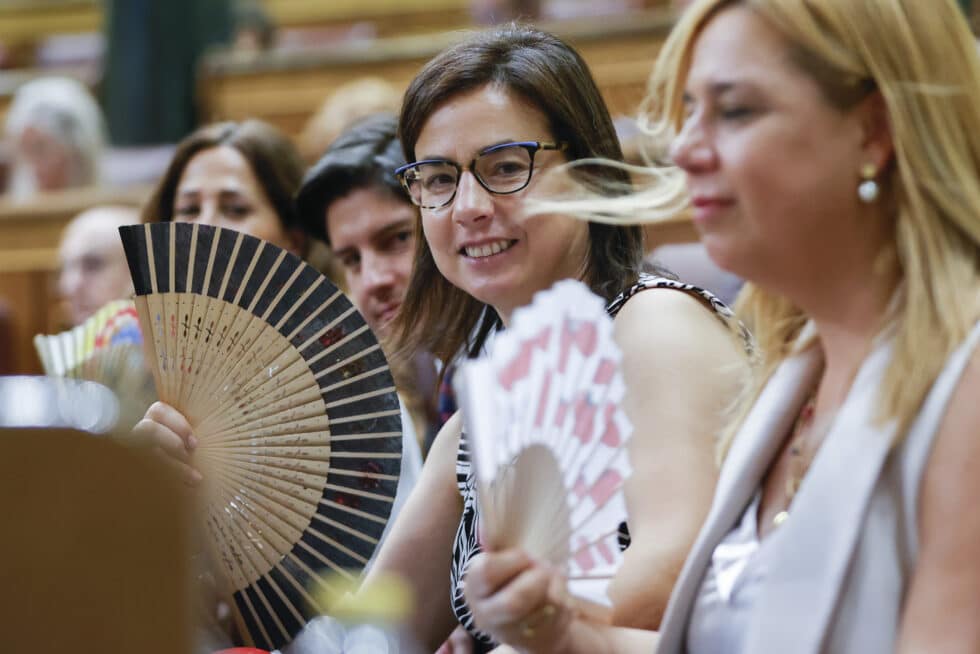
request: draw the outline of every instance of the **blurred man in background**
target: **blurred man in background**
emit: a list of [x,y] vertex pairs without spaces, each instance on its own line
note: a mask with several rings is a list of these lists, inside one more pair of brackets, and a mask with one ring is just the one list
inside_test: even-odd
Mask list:
[[58,293],[66,308],[67,316],[72,325],[80,324],[102,306],[111,301],[125,298],[132,294],[132,282],[118,232],[118,227],[140,223],[138,211],[135,207],[114,206],[101,206],[82,212],[69,223],[63,233],[59,249],[60,272],[58,282]]

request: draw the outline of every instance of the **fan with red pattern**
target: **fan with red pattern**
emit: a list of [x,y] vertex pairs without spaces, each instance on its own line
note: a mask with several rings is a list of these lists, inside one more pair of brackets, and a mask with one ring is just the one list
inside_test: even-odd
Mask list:
[[466,433],[476,472],[484,544],[491,549],[519,546],[536,559],[549,561],[567,573],[570,593],[591,602],[609,606],[605,590],[622,560],[617,535],[626,514],[622,485],[631,472],[626,447],[632,428],[621,407],[625,386],[620,370],[621,354],[613,339],[612,319],[605,313],[603,301],[578,282],[564,281],[536,295],[530,305],[515,311],[510,326],[496,337],[489,354],[462,364],[459,391]]

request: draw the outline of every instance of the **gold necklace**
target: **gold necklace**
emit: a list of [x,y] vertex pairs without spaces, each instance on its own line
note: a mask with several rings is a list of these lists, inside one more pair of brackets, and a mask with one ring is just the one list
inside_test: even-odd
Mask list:
[[789,516],[789,508],[812,461],[812,457],[806,457],[804,451],[804,440],[814,423],[816,396],[816,392],[812,391],[807,398],[795,420],[789,450],[789,469],[785,486],[786,508],[775,515],[773,519],[773,525],[777,527],[784,523]]

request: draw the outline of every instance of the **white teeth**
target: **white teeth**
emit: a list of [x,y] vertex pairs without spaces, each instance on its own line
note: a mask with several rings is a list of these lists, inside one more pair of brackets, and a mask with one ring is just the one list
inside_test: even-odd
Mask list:
[[506,240],[502,240],[487,245],[476,247],[467,247],[464,249],[466,256],[473,258],[482,258],[497,254],[511,247],[512,243]]

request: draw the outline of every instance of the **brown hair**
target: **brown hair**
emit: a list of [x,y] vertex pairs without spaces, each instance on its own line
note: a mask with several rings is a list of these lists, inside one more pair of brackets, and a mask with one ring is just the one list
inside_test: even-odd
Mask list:
[[[478,33],[441,53],[428,63],[410,84],[402,104],[399,132],[407,161],[415,161],[415,145],[428,118],[449,99],[490,84],[500,86],[538,108],[546,117],[554,140],[569,144],[565,154],[570,161],[595,158],[622,160],[622,154],[609,113],[585,62],[577,52],[555,36],[529,27],[514,24]],[[395,345],[400,352],[429,351],[447,363],[464,348],[471,357],[479,352],[490,332],[502,325],[496,311],[449,283],[438,270],[419,224],[414,267],[404,303],[394,324]],[[595,293],[610,300],[638,277],[642,256],[642,233],[640,228],[589,223],[590,251],[583,278]],[[627,174],[614,168],[576,167],[573,172],[579,180],[590,181],[589,176],[618,184],[624,192],[630,186]]]
[[370,116],[354,124],[334,140],[322,157],[306,174],[295,199],[297,214],[307,232],[330,244],[330,236],[326,228],[326,212],[332,203],[358,189],[372,189],[412,207],[408,194],[394,175],[395,169],[405,163],[401,144],[397,138],[397,118],[392,114],[383,113]]
[[291,141],[275,127],[258,120],[248,120],[240,123],[224,122],[205,126],[197,130],[180,142],[166,171],[143,209],[141,217],[143,222],[168,222],[173,220],[176,191],[185,168],[192,158],[201,151],[221,146],[230,146],[239,151],[249,163],[258,181],[286,231],[302,228],[293,204],[293,197],[300,185],[304,170],[304,165]]

